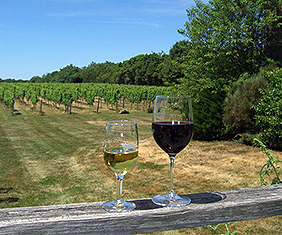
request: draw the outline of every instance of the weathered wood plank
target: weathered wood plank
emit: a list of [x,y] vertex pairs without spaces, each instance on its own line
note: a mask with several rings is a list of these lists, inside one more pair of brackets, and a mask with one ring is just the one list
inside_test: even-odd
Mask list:
[[122,234],[145,233],[159,231],[201,226],[227,222],[245,220],[282,215],[282,185],[269,186],[222,192],[203,193],[187,195],[192,199],[192,203],[188,206],[181,208],[161,208],[153,204],[150,199],[146,199],[132,200],[138,205],[135,211],[127,213],[108,213],[101,209],[102,202],[64,205],[19,208],[3,209],[0,210],[0,234]]

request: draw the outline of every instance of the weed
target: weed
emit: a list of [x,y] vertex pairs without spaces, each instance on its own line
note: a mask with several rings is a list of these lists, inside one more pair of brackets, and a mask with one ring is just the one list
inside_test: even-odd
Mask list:
[[[211,225],[208,226],[214,234],[223,235],[235,235],[241,233],[240,231],[236,230],[232,232],[231,231],[229,227],[229,225],[232,223],[225,223],[223,224]],[[224,232],[226,233],[222,233],[222,228],[219,228],[223,226],[224,226],[226,231]]]
[[[282,161],[280,160],[278,160],[273,157],[267,149],[265,145],[259,140],[255,138],[254,141],[255,145],[259,146],[262,151],[267,155],[268,159],[266,163],[262,166],[259,172],[260,176],[261,185],[276,184],[282,183],[279,171],[282,167],[278,165],[282,163]],[[266,180],[267,177],[270,177],[270,180]],[[272,178],[273,174],[275,176]]]

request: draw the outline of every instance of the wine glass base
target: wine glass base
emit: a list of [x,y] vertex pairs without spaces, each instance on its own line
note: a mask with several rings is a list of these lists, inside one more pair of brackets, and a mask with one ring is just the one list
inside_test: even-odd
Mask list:
[[180,207],[185,206],[191,203],[191,199],[189,198],[185,198],[181,197],[178,195],[174,194],[172,198],[170,193],[169,193],[165,195],[158,195],[152,198],[153,203],[154,203],[160,206],[173,207]]
[[109,212],[125,212],[134,210],[136,207],[136,205],[132,202],[123,201],[123,200],[118,202],[117,200],[115,201],[105,202],[102,204],[102,208],[105,210]]

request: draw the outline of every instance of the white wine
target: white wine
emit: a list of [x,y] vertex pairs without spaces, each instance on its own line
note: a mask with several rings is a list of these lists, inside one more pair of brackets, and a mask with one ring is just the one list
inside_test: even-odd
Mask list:
[[125,175],[128,171],[135,163],[137,159],[138,153],[138,151],[129,151],[127,152],[119,150],[112,150],[110,151],[104,151],[104,160],[106,165],[113,171],[118,174]]
[[124,176],[128,171],[136,163],[138,155],[138,136],[137,123],[132,121],[120,120],[115,120],[111,121],[107,121],[106,130],[106,135],[103,146],[104,160],[105,164],[115,173],[117,180],[118,185],[117,194],[117,200],[103,203],[102,208],[110,212],[124,212],[134,210],[137,206],[132,202],[127,202],[122,199],[122,184]]

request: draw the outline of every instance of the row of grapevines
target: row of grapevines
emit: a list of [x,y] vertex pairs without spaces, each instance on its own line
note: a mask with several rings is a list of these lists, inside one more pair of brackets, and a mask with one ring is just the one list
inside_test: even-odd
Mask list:
[[95,97],[102,98],[106,102],[110,104],[115,104],[122,98],[129,100],[132,103],[137,103],[143,101],[153,101],[156,95],[164,94],[168,94],[168,88],[164,87],[148,86],[126,85],[95,83],[96,84],[91,83],[75,84],[71,83],[67,84],[49,83],[19,83],[15,84],[6,84],[6,86],[14,87],[15,91],[15,96],[23,101],[25,99],[35,105],[39,99],[43,99],[47,101],[51,102],[55,104],[61,104],[65,105],[66,109],[70,108],[73,101],[82,100],[86,102],[90,105],[93,105]]
[[8,108],[10,108],[12,114],[14,110],[14,98],[15,86],[8,83],[1,83],[0,88],[0,101],[4,103]]

